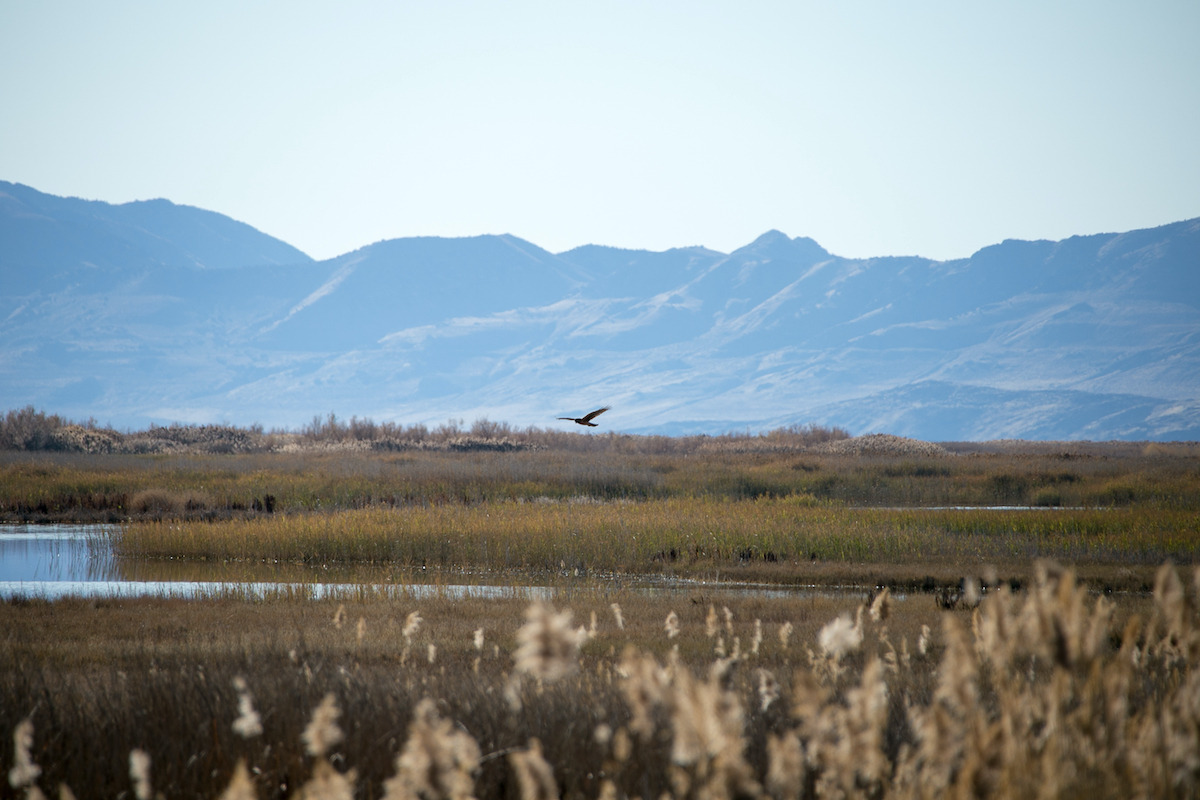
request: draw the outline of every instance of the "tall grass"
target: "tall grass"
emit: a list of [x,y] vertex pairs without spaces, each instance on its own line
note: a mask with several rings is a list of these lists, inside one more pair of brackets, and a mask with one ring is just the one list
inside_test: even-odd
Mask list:
[[[809,496],[825,502],[856,506],[1022,506],[1200,510],[1200,460],[1191,449],[1128,452],[1114,445],[1114,456],[1065,459],[1052,453],[1029,452],[948,456],[937,458],[825,455],[789,450],[747,450],[714,442],[689,445],[676,441],[677,452],[650,452],[639,437],[629,437],[629,450],[614,436],[606,447],[583,454],[569,447],[502,452],[415,451],[411,452],[315,451],[229,455],[186,453],[151,455],[0,452],[0,520],[39,520],[116,521],[136,517],[213,519],[243,517],[267,510],[294,513],[355,508],[551,499],[642,500],[678,498],[751,499],[765,497]],[[175,496],[175,501],[149,506],[134,501],[146,491]]]
[[235,521],[130,523],[121,528],[116,540],[117,553],[126,558],[173,558],[230,561],[277,561],[328,564],[364,562],[413,567],[589,573],[686,574],[754,565],[778,567],[779,580],[796,575],[796,565],[821,560],[889,564],[935,561],[967,564],[1027,562],[1041,556],[1094,564],[1155,564],[1167,559],[1186,562],[1200,559],[1200,517],[1185,511],[1124,509],[1027,511],[864,509],[817,505],[810,498],[796,497],[735,501],[706,498],[651,500],[639,502],[511,502],[364,509],[326,514],[275,515]]
[[244,797],[453,797],[672,798],[927,797],[1189,798],[1200,788],[1200,570],[1159,569],[1151,599],[1091,595],[1071,572],[1043,562],[1027,591],[989,591],[972,611],[940,611],[924,598],[877,597],[859,604],[813,597],[788,600],[582,595],[526,609],[510,603],[274,603],[123,601],[5,604],[0,611],[8,647],[0,650],[0,726],[15,733],[3,766],[12,790],[29,798],[65,785],[85,796]]

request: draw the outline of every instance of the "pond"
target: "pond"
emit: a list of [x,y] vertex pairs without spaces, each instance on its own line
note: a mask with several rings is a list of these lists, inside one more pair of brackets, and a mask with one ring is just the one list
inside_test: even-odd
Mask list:
[[253,597],[276,593],[290,593],[316,597],[369,591],[409,596],[443,595],[456,596],[531,596],[549,593],[545,587],[400,581],[379,567],[337,568],[288,564],[236,564],[216,562],[149,561],[118,558],[113,552],[112,539],[119,528],[105,525],[0,525],[0,598],[86,596],[159,596],[202,597],[234,593]]
[[201,597],[234,594],[250,597],[285,594],[315,597],[367,593],[401,597],[449,596],[454,597],[547,597],[575,591],[628,590],[649,593],[680,593],[700,590],[763,596],[785,596],[799,593],[829,595],[862,594],[862,588],[839,589],[732,584],[657,578],[590,578],[547,586],[489,580],[484,576],[432,574],[428,578],[381,566],[343,566],[272,563],[121,559],[114,554],[112,540],[120,528],[110,525],[0,525],[0,600],[17,597],[130,596]]

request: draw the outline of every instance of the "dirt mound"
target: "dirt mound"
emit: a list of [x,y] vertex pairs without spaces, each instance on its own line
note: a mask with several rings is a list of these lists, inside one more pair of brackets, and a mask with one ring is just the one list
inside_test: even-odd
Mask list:
[[812,448],[811,452],[834,455],[941,457],[950,455],[949,451],[935,443],[887,434],[869,434],[861,436],[822,444]]

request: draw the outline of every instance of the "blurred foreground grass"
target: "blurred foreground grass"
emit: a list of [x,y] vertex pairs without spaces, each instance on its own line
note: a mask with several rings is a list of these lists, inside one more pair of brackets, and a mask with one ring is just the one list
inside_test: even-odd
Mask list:
[[561,591],[543,605],[514,597],[477,600],[370,596],[324,600],[306,597],[23,601],[0,604],[0,728],[14,734],[3,764],[13,793],[30,798],[67,786],[78,797],[558,798],[1045,797],[1081,798],[1195,797],[1200,778],[1200,570],[1159,569],[1153,595],[1097,596],[1078,584],[1072,571],[1041,562],[1027,588],[1013,593],[1002,580],[980,596],[974,586],[954,609],[941,608],[930,595],[812,593],[769,597],[727,594],[714,587],[683,594],[590,589]]

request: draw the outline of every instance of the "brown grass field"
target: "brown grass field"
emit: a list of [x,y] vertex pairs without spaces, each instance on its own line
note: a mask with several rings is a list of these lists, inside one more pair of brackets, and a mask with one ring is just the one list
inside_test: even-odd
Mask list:
[[[314,435],[243,452],[0,451],[0,519],[118,522],[115,546],[129,562],[178,569],[251,570],[266,561],[297,577],[339,569],[393,582],[319,598],[302,587],[255,598],[232,589],[196,599],[13,599],[0,603],[0,729],[13,734],[3,762],[7,797],[443,798],[1196,797],[1200,786],[1200,455],[1194,444],[999,443],[942,445],[790,434],[668,441],[617,436],[545,437],[491,430],[513,448],[366,447],[353,437],[320,441]],[[513,590],[483,599],[404,591],[417,575],[434,584],[511,582]],[[519,587],[549,587],[533,600]]]

